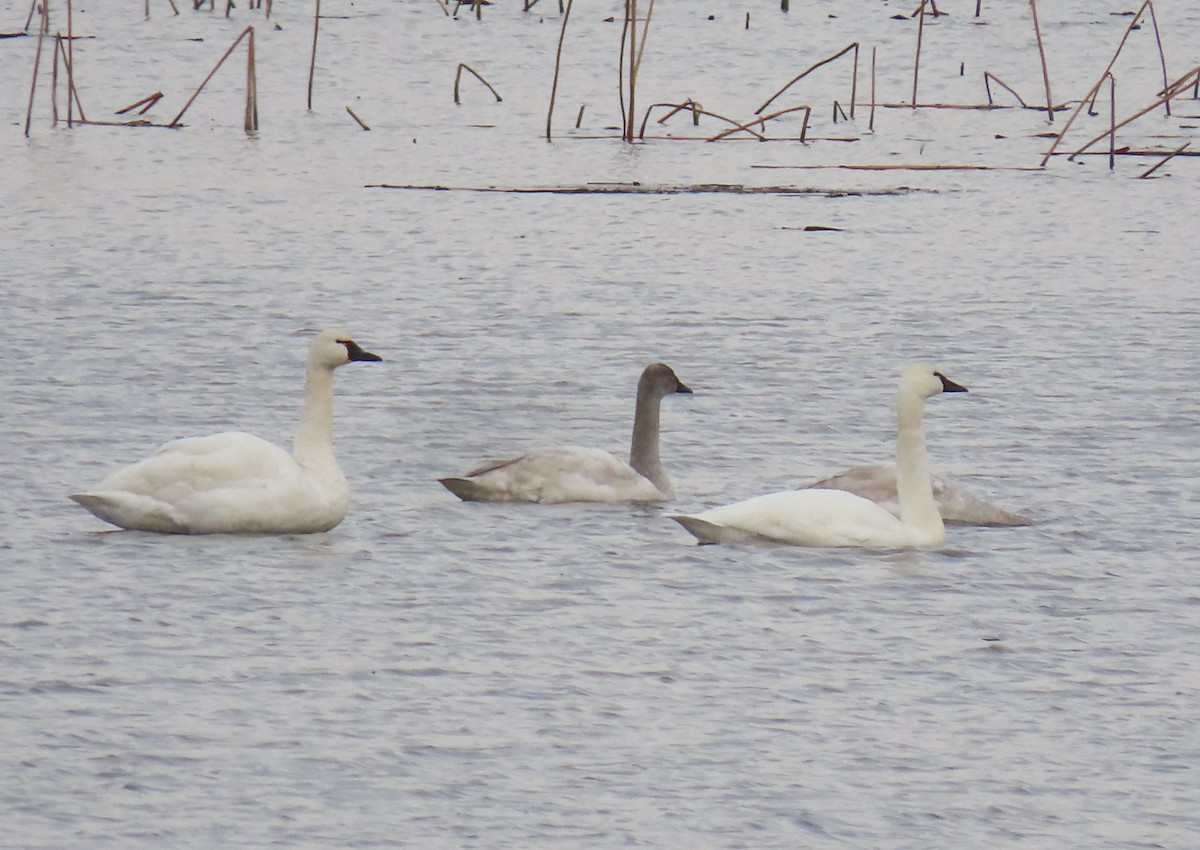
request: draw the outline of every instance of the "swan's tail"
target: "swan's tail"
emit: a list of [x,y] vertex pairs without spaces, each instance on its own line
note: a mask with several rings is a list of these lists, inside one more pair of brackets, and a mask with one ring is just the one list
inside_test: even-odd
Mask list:
[[682,515],[671,515],[669,518],[677,522],[698,539],[700,544],[733,543],[753,542],[760,539],[755,535],[740,529],[733,528],[708,521],[696,516]]
[[180,523],[167,506],[148,496],[120,491],[97,491],[72,494],[68,496],[98,518],[121,528],[162,533],[186,533],[187,529]]
[[464,501],[497,501],[492,490],[483,486],[477,481],[470,478],[458,477],[439,478],[440,483],[456,496]]

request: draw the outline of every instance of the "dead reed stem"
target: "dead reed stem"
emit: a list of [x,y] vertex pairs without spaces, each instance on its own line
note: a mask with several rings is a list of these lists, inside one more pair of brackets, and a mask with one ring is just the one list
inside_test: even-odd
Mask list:
[[502,98],[491,84],[481,75],[471,67],[463,63],[459,63],[456,72],[454,86],[454,100],[455,104],[461,104],[459,92],[461,75],[464,69],[469,72],[488,88],[495,98],[497,102],[502,102]]
[[[183,116],[201,92],[238,45],[248,36],[253,43],[254,26],[248,26],[235,40],[225,52],[200,85],[188,100],[178,114],[165,126],[176,127]],[[254,129],[257,129],[257,115],[256,94],[248,84],[247,99],[247,118],[251,110],[250,106],[252,96],[254,103],[253,111],[255,119]]]
[[[73,72],[73,0],[67,0],[67,36],[68,42],[66,46],[67,52],[67,61],[66,66],[68,82],[68,94],[75,90]],[[73,100],[69,95],[67,107],[67,126],[72,127],[73,107]],[[48,0],[43,0],[44,5]],[[81,119],[85,117],[81,114]]]
[[[628,73],[628,99],[624,124],[623,138],[627,141],[632,141],[636,93],[636,77],[637,71],[636,62],[638,34],[637,29],[637,0],[625,0],[625,21],[624,30],[628,35],[629,60]],[[624,51],[622,51],[622,67],[624,64]]]
[[1017,92],[1017,91],[991,72],[985,71],[984,74],[985,90],[989,106],[994,104],[989,81],[993,80],[999,85],[1015,97],[1022,108],[1029,108],[1026,103]]
[[24,129],[24,135],[28,138],[30,134],[31,119],[43,42],[48,26],[48,11],[46,5],[43,5],[41,20],[39,26],[38,44],[35,55],[35,63],[32,76],[29,98]]
[[1173,158],[1183,153],[1190,145],[1190,141],[1185,143],[1174,151],[1165,157],[1153,166],[1138,176],[1139,179],[1146,179],[1167,162]]
[[854,113],[854,102],[856,98],[857,74],[859,43],[855,41],[837,53],[815,63],[792,79],[755,110],[755,114],[759,114],[793,85],[817,69],[838,59],[851,51],[854,51],[854,63],[852,75],[851,106],[851,117]]
[[872,47],[871,72],[871,104],[868,129],[872,132],[874,131],[874,124],[876,104],[876,48]]
[[[1094,85],[1089,90],[1079,102],[1077,106],[1068,119],[1058,137],[1044,156],[1040,164],[1044,167],[1049,160],[1054,154],[1065,135],[1087,103],[1093,100],[1099,91],[1104,81],[1111,71],[1130,35],[1135,29],[1142,16],[1147,9],[1154,15],[1153,6],[1151,0],[1146,0],[1130,21],[1112,57]],[[1159,39],[1159,53],[1164,75],[1164,92],[1167,88],[1166,81],[1165,58]],[[1157,24],[1155,19],[1154,27],[1157,39],[1158,31]]]
[[698,127],[699,121],[699,116],[703,110],[703,107],[693,99],[689,98],[680,104],[656,104],[661,105],[674,106],[672,110],[658,120],[657,123],[663,124],[678,112],[686,109],[691,111],[693,115],[693,125]]
[[317,46],[320,14],[320,0],[315,0],[315,6],[312,47],[308,80],[307,97],[307,107],[308,111],[312,111],[312,104],[313,86],[315,70],[315,59]]
[[255,35],[253,27],[248,27],[249,38],[247,44],[247,70],[246,99],[244,121],[244,131],[248,133],[257,131],[259,127],[258,119],[257,96]]
[[54,52],[54,61],[52,71],[52,93],[51,101],[53,126],[57,127],[59,118],[58,114],[57,93],[59,58],[62,47],[60,34],[56,34]]
[[370,127],[364,123],[362,119],[348,106],[345,106],[346,110],[349,114],[358,124],[364,131],[369,131]]
[[[1200,66],[1197,66],[1169,86],[1165,94],[1143,109],[1129,117],[1111,126],[1110,130],[1094,138],[1082,146],[1070,155],[1067,159],[1072,159],[1081,154],[1094,144],[1107,136],[1114,135],[1116,130],[1125,126],[1157,108],[1177,96],[1200,79]],[[1061,134],[1056,141],[1061,140]]]
[[1109,165],[1110,171],[1115,170],[1115,115],[1116,111],[1115,98],[1115,77],[1110,73],[1108,76],[1110,83],[1110,122],[1109,145]]
[[[693,101],[689,100],[681,104],[667,103],[659,103],[653,104],[646,110],[639,134],[639,139],[644,139],[644,134],[649,117],[653,109],[657,107],[671,107],[672,111],[660,119],[658,123],[662,123],[678,112],[686,110],[692,112],[694,125],[698,125],[698,116],[705,115],[735,126],[722,136],[741,131],[748,132],[760,141],[766,141],[765,136],[751,129],[754,125],[768,119],[756,119],[745,125],[740,125],[736,120],[705,110]],[[716,139],[706,139],[706,141],[713,141]]]
[[553,78],[546,125],[546,137],[549,141],[552,136],[552,117],[560,70],[562,50],[567,25],[574,0],[568,0],[564,12],[557,45]]
[[143,114],[155,105],[164,97],[162,91],[156,91],[155,93],[139,100],[115,112],[114,114],[121,115],[141,107],[138,114]]
[[913,109],[917,109],[917,95],[918,89],[919,67],[922,43],[925,14],[925,9],[927,0],[922,0],[917,13],[919,17],[918,24],[918,34],[914,62],[913,82],[911,103]]
[[736,132],[743,131],[748,131],[750,126],[757,124],[764,129],[765,122],[789,113],[803,110],[805,114],[800,135],[800,141],[805,141],[807,128],[811,114],[811,107],[802,105],[784,109],[768,115],[757,118],[747,124],[743,124],[727,130],[707,140],[711,142],[718,141]]
[[1053,103],[1047,64],[1037,12],[1036,0],[1030,0],[1035,33],[1041,64],[1045,88],[1048,122],[1053,123],[1054,118],[1053,111]]
[[[87,122],[77,90],[74,85],[71,63],[68,53],[66,39],[60,34],[56,34],[56,45],[57,49],[54,70],[54,76],[56,84],[58,62],[60,57],[66,73],[67,79],[68,111],[69,116],[72,102],[79,112],[81,122]],[[55,123],[58,119],[58,114],[55,88],[55,99],[53,111]]]
[[[22,32],[27,33],[34,14],[38,4],[38,0],[31,0],[29,12],[25,23]],[[45,10],[43,7],[43,11],[45,15]]]
[[450,17],[451,13],[446,3],[442,0],[436,0],[436,1],[442,9],[446,17]]

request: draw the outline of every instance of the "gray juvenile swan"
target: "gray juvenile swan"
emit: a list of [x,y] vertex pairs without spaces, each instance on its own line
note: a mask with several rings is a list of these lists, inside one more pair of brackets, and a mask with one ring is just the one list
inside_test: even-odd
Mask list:
[[629,464],[604,451],[580,447],[538,449],[508,460],[492,462],[462,476],[439,479],[446,488],[464,501],[550,503],[577,502],[658,502],[674,499],[675,491],[662,467],[659,453],[660,402],[668,394],[692,392],[665,363],[655,363],[646,367],[639,379]]
[[340,366],[353,361],[381,361],[380,356],[364,351],[342,330],[325,330],[311,344],[308,357],[305,400],[292,454],[254,435],[233,432],[169,442],[143,461],[113,472],[94,489],[69,496],[99,518],[122,528],[163,533],[258,533],[281,534],[322,532],[333,528],[345,517],[349,504],[349,487],[332,451],[333,371]]
[[[944,523],[989,526],[1028,526],[1034,522],[1031,518],[996,506],[977,496],[966,487],[931,473],[932,490]],[[854,467],[813,483],[805,485],[805,489],[827,489],[848,491],[879,504],[896,516],[900,516],[896,466],[891,464],[874,464]]]
[[944,392],[967,392],[965,388],[948,379],[930,363],[915,363],[904,370],[896,397],[898,430],[897,459],[900,519],[873,501],[843,490],[803,489],[765,495],[700,513],[672,517],[702,543],[773,542],[815,547],[909,548],[934,546],[944,541],[944,526],[932,493],[923,429],[923,407],[926,399]]

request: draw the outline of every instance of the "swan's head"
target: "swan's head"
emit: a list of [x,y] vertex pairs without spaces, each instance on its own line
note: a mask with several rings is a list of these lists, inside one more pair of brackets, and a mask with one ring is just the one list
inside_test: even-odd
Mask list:
[[639,381],[639,396],[649,391],[661,397],[674,393],[681,393],[692,394],[692,390],[680,381],[670,366],[663,363],[654,363],[645,368]]
[[948,378],[932,363],[919,362],[908,365],[905,369],[900,382],[899,395],[904,396],[915,396],[922,399],[926,399],[942,392],[967,392],[967,388],[956,383]]
[[380,356],[363,350],[345,331],[338,329],[332,329],[321,332],[311,343],[309,354],[309,364],[331,369],[353,361],[376,362],[383,360]]

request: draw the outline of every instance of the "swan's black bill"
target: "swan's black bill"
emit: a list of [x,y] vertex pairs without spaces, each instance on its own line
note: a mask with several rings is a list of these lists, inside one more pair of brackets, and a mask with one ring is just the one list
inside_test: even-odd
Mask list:
[[681,381],[677,381],[677,387],[675,391],[677,393],[693,394],[693,390],[687,386]]
[[352,362],[379,362],[383,360],[379,355],[363,350],[358,344],[351,340],[339,340],[339,342],[346,347],[349,360]]
[[968,392],[967,388],[952,381],[939,372],[934,372],[935,376],[941,380],[943,388],[943,392]]

